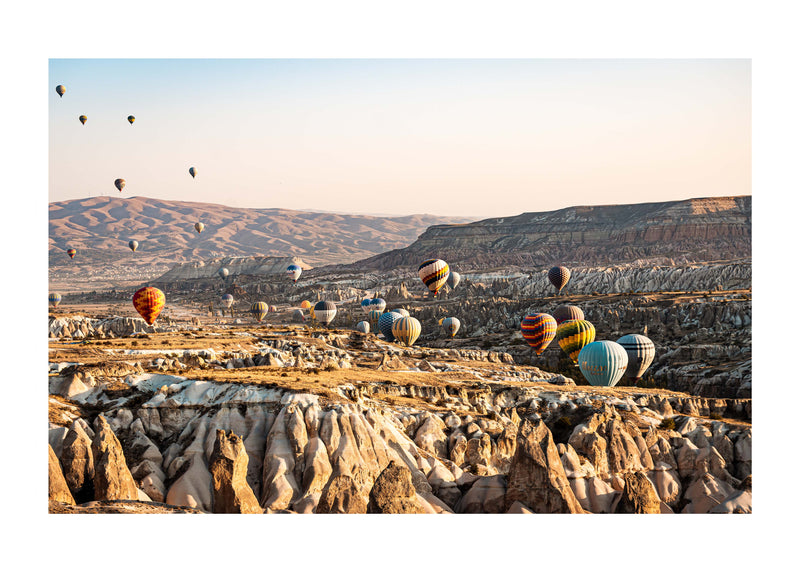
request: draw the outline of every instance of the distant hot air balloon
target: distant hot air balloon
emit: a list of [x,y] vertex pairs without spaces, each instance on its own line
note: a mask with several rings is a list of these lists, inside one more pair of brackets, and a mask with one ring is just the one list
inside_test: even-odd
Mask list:
[[221,297],[221,302],[226,308],[230,308],[234,302],[234,297],[230,294],[226,294]]
[[379,331],[379,320],[382,312],[376,309],[372,309],[368,314],[368,319],[374,331]]
[[302,310],[296,309],[295,309],[292,315],[292,318],[294,322],[304,322],[305,320],[304,314],[303,314]]
[[195,178],[197,172],[195,168],[196,167],[190,167],[189,172],[192,177]]
[[121,193],[126,184],[126,180],[119,178],[121,179],[117,179],[113,182],[115,186]]
[[653,342],[645,336],[638,334],[628,334],[618,339],[616,342],[624,348],[628,356],[628,364],[625,372],[625,376],[637,382],[653,362],[655,355],[655,346]]
[[370,326],[369,322],[365,321],[359,321],[356,325],[356,330],[362,333],[367,334],[368,334],[370,330]]
[[72,260],[73,257],[74,258],[77,253],[77,250],[73,248],[70,248],[66,250],[66,252]]
[[250,307],[250,312],[253,317],[257,322],[261,322],[268,312],[268,305],[264,302],[256,302]]
[[556,333],[556,338],[558,343],[561,348],[572,360],[576,365],[578,362],[578,356],[581,349],[590,343],[594,342],[596,333],[594,325],[585,320],[568,320],[561,323],[558,327]]
[[421,333],[421,324],[415,317],[402,317],[396,320],[395,320],[392,326],[392,333],[397,340],[407,346],[411,346],[417,339]]
[[435,296],[448,279],[450,273],[448,264],[445,261],[437,259],[429,259],[420,264],[418,271],[419,276],[423,282]]
[[128,122],[131,124],[133,124],[135,120],[135,117],[133,115],[129,115],[127,118]]
[[205,226],[202,222],[196,222],[194,226],[195,230],[199,233],[198,234],[200,233],[204,230]]
[[455,317],[447,317],[440,323],[445,333],[449,335],[450,337],[454,337],[460,328],[461,322]]
[[369,309],[372,310],[377,310],[384,313],[386,306],[386,301],[381,298],[374,298],[370,300]]
[[388,342],[394,342],[394,336],[392,332],[392,326],[396,320],[403,318],[404,317],[395,312],[386,312],[381,314],[378,320],[378,328]]
[[287,267],[286,274],[292,279],[295,284],[302,273],[302,268],[298,265],[292,264]]
[[360,305],[362,310],[367,314],[371,311],[370,305],[371,301],[371,299],[370,298],[366,298],[361,301]]
[[165,297],[163,292],[157,288],[148,286],[140,289],[135,293],[132,300],[134,307],[148,325],[152,325],[155,321],[165,305]]
[[59,96],[62,97],[65,92],[66,91],[64,86],[62,85],[57,85],[55,89]]
[[612,341],[596,341],[585,346],[580,352],[578,358],[578,365],[583,375],[591,385],[613,387],[622,378],[628,364],[628,355],[621,345]]
[[228,277],[229,273],[229,271],[226,267],[222,267],[218,272],[218,275],[224,280]]
[[135,240],[130,240],[128,244],[128,247],[134,252],[137,250],[138,246],[138,242]]
[[459,273],[451,270],[447,281],[448,286],[453,290],[459,283],[461,278]]
[[272,313],[276,313],[277,311],[277,307],[273,305],[269,305],[269,312]]
[[548,277],[550,281],[557,289],[559,293],[569,280],[571,275],[570,270],[562,266],[557,266],[551,268],[548,272]]
[[405,317],[409,317],[410,315],[409,311],[403,308],[399,308],[392,311],[398,313],[402,316]]
[[48,298],[50,306],[54,308],[58,306],[61,301],[61,295],[58,293],[50,293]]
[[79,116],[79,121],[83,124],[85,124],[88,118],[84,115],[80,115],[82,116]]
[[555,337],[557,326],[555,319],[551,315],[544,313],[533,313],[524,317],[521,324],[521,329],[523,337],[534,350],[538,356],[541,354]]
[[312,304],[307,300],[303,300],[300,305],[301,308],[306,309],[310,309],[312,308]]
[[333,302],[327,301],[319,301],[314,306],[314,315],[316,320],[323,324],[328,325],[332,321],[336,314],[337,310],[336,306]]
[[563,304],[556,307],[552,314],[558,325],[568,320],[582,320],[585,318],[584,313],[579,307],[572,305],[563,305]]

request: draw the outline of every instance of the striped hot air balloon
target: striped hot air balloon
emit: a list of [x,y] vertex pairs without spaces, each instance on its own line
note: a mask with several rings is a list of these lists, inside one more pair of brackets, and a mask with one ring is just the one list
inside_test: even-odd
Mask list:
[[542,353],[556,336],[557,324],[555,320],[551,315],[544,313],[533,313],[524,317],[521,324],[521,329],[523,337],[538,355]]
[[334,318],[337,312],[336,306],[333,302],[327,301],[319,301],[314,306],[314,316],[316,320],[323,324],[328,325]]
[[221,302],[226,308],[230,308],[234,302],[234,297],[230,294],[226,294],[221,297]]
[[554,266],[548,272],[548,277],[550,281],[557,289],[559,293],[569,280],[571,275],[570,271],[566,267],[560,266]]
[[655,355],[655,347],[653,342],[645,336],[638,334],[628,334],[618,339],[617,343],[621,345],[625,350],[628,356],[628,363],[625,376],[637,382],[653,362]]
[[77,250],[73,248],[70,248],[66,250],[66,252],[71,259],[74,258],[77,252]]
[[378,328],[388,342],[394,342],[394,336],[392,332],[392,326],[396,320],[403,318],[401,315],[392,311],[390,312],[385,312],[380,315],[378,321]]
[[362,333],[367,334],[370,332],[370,326],[369,322],[365,321],[359,321],[356,325],[356,330]]
[[311,302],[307,300],[303,300],[300,305],[301,308],[304,309],[310,309],[313,307],[312,306]]
[[377,310],[383,313],[386,307],[386,303],[384,299],[380,298],[374,298],[370,300],[369,307],[370,311]]
[[292,279],[295,284],[302,273],[302,268],[298,265],[292,264],[287,267],[286,274]]
[[558,325],[556,333],[556,340],[561,348],[572,360],[576,365],[578,362],[578,356],[582,348],[590,343],[594,342],[596,333],[595,328],[591,323],[585,320],[567,320]]
[[379,331],[379,320],[382,312],[376,309],[372,309],[368,314],[368,319],[371,325],[373,330]]
[[61,301],[61,295],[58,293],[53,292],[49,294],[48,299],[50,305],[54,308],[58,306]]
[[371,310],[370,306],[371,300],[370,298],[366,298],[361,301],[360,305],[365,314],[368,314]]
[[446,317],[441,323],[443,331],[451,337],[454,337],[460,328],[461,322],[455,317]]
[[582,320],[585,318],[584,313],[579,307],[572,305],[565,305],[563,304],[556,307],[552,314],[558,325],[568,320]]
[[582,373],[589,383],[594,386],[604,386],[611,387],[615,386],[624,374],[628,364],[628,354],[620,344],[612,341],[596,341],[585,346],[579,353],[578,364]]
[[421,334],[421,324],[415,317],[402,317],[396,320],[395,320],[392,326],[392,333],[397,340],[407,346],[411,346]]
[[432,293],[434,297],[447,281],[450,273],[448,264],[444,261],[439,259],[429,259],[420,264],[418,271],[419,277]]
[[153,325],[165,304],[165,296],[162,291],[154,287],[147,286],[140,289],[133,295],[132,301],[135,308],[140,315],[148,325]]
[[250,313],[257,322],[261,322],[268,312],[268,304],[262,301],[260,301],[253,304],[250,309]]

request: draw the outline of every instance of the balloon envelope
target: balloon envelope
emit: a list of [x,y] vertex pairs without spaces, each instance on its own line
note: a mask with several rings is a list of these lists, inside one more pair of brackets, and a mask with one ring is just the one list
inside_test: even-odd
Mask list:
[[568,268],[561,266],[557,266],[551,268],[548,272],[548,277],[550,281],[557,289],[560,293],[561,289],[566,285],[570,278],[571,274]]
[[581,349],[590,343],[594,342],[596,333],[595,328],[591,323],[585,320],[568,320],[561,323],[557,328],[556,337],[558,343],[561,348],[572,360],[576,365],[578,362],[578,356]]
[[432,293],[435,296],[448,279],[450,273],[448,264],[444,261],[439,259],[429,259],[420,264],[418,271],[419,277]]
[[165,297],[162,291],[154,287],[148,287],[140,288],[134,295],[132,300],[134,307],[148,325],[152,325],[155,321],[165,305]]
[[628,362],[628,355],[624,348],[618,343],[611,341],[595,341],[585,346],[579,353],[578,364],[583,375],[591,385],[613,387],[621,378],[625,372]]
[[310,309],[312,306],[309,300],[303,300],[300,305],[301,308],[306,309]]
[[221,302],[226,308],[230,308],[235,300],[231,294],[226,294],[221,297]]
[[356,330],[362,333],[367,334],[368,334],[370,330],[370,326],[369,322],[365,321],[359,321],[356,325]]
[[361,304],[361,309],[366,313],[364,314],[368,314],[371,310],[370,306],[371,300],[370,298],[366,298],[361,301],[360,306]]
[[409,317],[410,315],[411,314],[407,310],[403,308],[399,308],[394,310],[393,311],[400,314],[401,316],[405,317]]
[[115,186],[121,193],[126,184],[126,180],[119,178],[121,179],[117,179],[113,182]]
[[397,340],[407,346],[412,346],[421,333],[421,324],[415,317],[402,317],[396,320],[395,320],[392,326],[392,333]]
[[66,91],[64,86],[62,85],[57,85],[55,89],[59,96],[62,97],[65,92]]
[[375,310],[382,312],[386,309],[386,303],[384,299],[380,298],[375,298],[370,301],[369,307],[370,311]]
[[82,115],[78,117],[80,118],[79,119],[82,124],[85,124],[88,118],[86,117],[88,116]]
[[314,306],[314,315],[316,320],[326,325],[330,324],[337,312],[336,306],[333,302],[327,301],[319,301]]
[[560,324],[568,320],[581,320],[585,319],[584,312],[579,307],[572,305],[558,305],[552,314],[558,324]]
[[190,175],[194,178],[196,176],[196,172],[197,172],[195,168],[194,167],[190,167],[189,171]]
[[446,334],[451,335],[449,336],[453,338],[460,328],[461,322],[455,317],[448,317],[441,321],[442,328]]
[[386,340],[391,342],[395,339],[392,331],[392,327],[395,321],[404,317],[395,312],[386,312],[381,314],[378,320],[378,326],[380,331],[384,336]]
[[382,312],[376,309],[374,309],[369,311],[368,316],[369,321],[371,325],[374,330],[379,331],[379,320]]
[[287,267],[286,274],[296,283],[302,273],[302,268],[298,265],[292,264]]
[[447,282],[448,286],[453,290],[459,283],[461,278],[459,273],[451,270]]
[[218,274],[223,280],[226,279],[229,274],[229,270],[227,268],[223,267],[218,272]]
[[303,314],[302,310],[296,309],[295,309],[292,315],[292,317],[293,321],[298,322],[304,322],[305,320],[304,314]]
[[138,242],[134,240],[130,240],[128,244],[128,246],[134,253],[138,247]]
[[628,356],[628,364],[625,372],[625,376],[634,380],[639,380],[653,362],[655,355],[655,347],[653,342],[645,336],[638,334],[628,334],[618,339],[617,343],[621,345],[625,350]]
[[521,329],[523,337],[539,356],[542,353],[555,337],[557,326],[555,319],[551,315],[544,313],[534,313],[528,315],[522,320]]
[[268,311],[268,306],[264,301],[254,303],[251,307],[250,312],[254,319],[259,322],[267,315]]
[[201,222],[197,222],[194,226],[195,230],[199,233],[205,228],[204,224]]
[[135,120],[135,117],[131,115],[130,114],[127,118],[130,124],[133,124]]
[[54,308],[58,306],[61,301],[61,295],[57,293],[50,293],[48,299],[50,305]]
[[73,248],[70,248],[66,250],[66,252],[72,260],[76,254],[77,252],[77,250]]

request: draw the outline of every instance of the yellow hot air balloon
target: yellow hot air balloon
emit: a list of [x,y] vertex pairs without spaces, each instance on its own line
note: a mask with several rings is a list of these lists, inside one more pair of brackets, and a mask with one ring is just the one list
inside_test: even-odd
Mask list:
[[79,116],[79,121],[83,124],[85,124],[88,118],[84,115],[80,115],[82,116]]
[[135,117],[133,115],[129,115],[127,118],[128,122],[131,124],[133,124],[135,120]]
[[65,92],[65,87],[62,85],[58,85],[55,89],[59,96],[62,97]]

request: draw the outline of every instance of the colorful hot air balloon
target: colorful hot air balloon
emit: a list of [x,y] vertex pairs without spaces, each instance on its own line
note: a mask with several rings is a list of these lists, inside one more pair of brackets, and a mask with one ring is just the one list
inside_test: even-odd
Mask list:
[[73,248],[70,248],[66,250],[66,252],[72,260],[73,257],[74,258],[77,252],[77,250]]
[[557,326],[555,319],[551,315],[544,313],[533,313],[524,317],[521,324],[521,329],[523,337],[539,356],[542,353],[555,337]]
[[371,302],[371,298],[366,298],[361,301],[360,306],[361,304],[361,309],[367,314],[370,312],[371,308],[369,307]]
[[411,315],[410,314],[407,309],[401,308],[399,308],[392,311],[398,313],[403,317],[408,317]]
[[395,312],[386,312],[381,314],[378,320],[378,328],[388,342],[394,342],[394,336],[392,333],[392,327],[395,321],[404,317]]
[[277,307],[273,305],[269,305],[269,312],[272,313],[276,313],[277,311]]
[[127,118],[128,122],[131,124],[133,124],[135,120],[135,117],[133,115],[129,115]]
[[292,279],[295,284],[302,273],[302,268],[298,265],[292,264],[287,267],[286,274]]
[[135,240],[130,240],[128,244],[128,247],[134,252],[137,250],[138,246],[138,242]]
[[628,356],[628,364],[625,372],[625,376],[634,380],[634,382],[638,381],[653,362],[655,355],[655,347],[653,342],[645,336],[638,334],[628,334],[618,339],[616,342],[624,348]]
[[556,307],[552,314],[558,325],[568,320],[582,320],[585,318],[584,313],[579,307],[572,305],[563,305],[563,304]]
[[459,273],[451,270],[447,281],[448,286],[453,290],[459,283],[461,278]]
[[55,89],[59,96],[62,97],[65,92],[66,91],[64,86],[62,85],[57,85]]
[[402,317],[396,320],[395,320],[392,326],[392,333],[397,340],[407,346],[411,346],[417,339],[421,333],[421,324],[415,317]]
[[445,333],[449,335],[450,337],[454,337],[460,328],[461,322],[455,317],[448,317],[441,321],[441,325]]
[[449,266],[445,261],[437,259],[430,259],[423,262],[419,267],[418,272],[419,276],[423,282],[435,296],[441,288],[446,282],[449,276]]
[[197,222],[194,226],[195,230],[199,233],[198,234],[202,232],[205,227],[205,225],[201,222]]
[[79,116],[79,121],[83,124],[85,124],[88,118],[84,115],[80,115],[82,116]]
[[310,309],[312,308],[312,304],[307,300],[303,300],[300,305],[301,308],[306,309]]
[[218,272],[218,275],[224,280],[228,277],[229,273],[229,271],[226,267],[222,267]]
[[378,310],[380,312],[384,312],[386,307],[386,303],[384,299],[380,298],[373,298],[370,302],[369,307],[370,311],[374,310]]
[[292,318],[294,322],[304,322],[305,320],[304,314],[303,314],[302,310],[296,309],[295,309],[292,315]]
[[556,333],[556,340],[561,348],[572,360],[576,365],[578,362],[578,356],[581,349],[590,343],[594,342],[596,333],[594,325],[585,320],[568,320],[561,323],[558,327]]
[[328,325],[334,318],[337,312],[336,306],[333,302],[327,301],[319,301],[314,306],[314,315],[316,320],[323,324]]
[[119,178],[121,179],[117,179],[113,182],[115,186],[121,193],[126,184],[126,180]]
[[368,334],[370,330],[370,326],[369,322],[365,321],[359,321],[356,325],[356,330],[362,333],[367,334]]
[[570,270],[562,266],[557,266],[551,268],[548,272],[548,277],[550,281],[557,289],[559,293],[569,280],[571,275]]
[[628,362],[628,356],[625,350],[620,344],[610,341],[596,341],[585,346],[580,352],[578,358],[578,365],[583,375],[591,385],[613,387],[621,378],[625,372]]
[[132,300],[134,307],[148,325],[152,325],[155,321],[165,305],[165,297],[163,292],[157,288],[148,286],[140,289],[135,293]]
[[250,309],[250,313],[257,322],[261,322],[268,312],[268,305],[263,301],[261,302],[257,302],[252,305]]
[[230,294],[226,294],[221,297],[221,302],[226,308],[230,308],[234,302],[234,297]]
[[372,310],[368,314],[368,319],[371,325],[373,330],[379,331],[379,320],[382,312],[376,309]]
[[195,168],[196,167],[190,167],[189,172],[192,177],[195,178],[197,172]]
[[58,306],[61,301],[61,295],[57,293],[50,293],[48,298],[50,306],[54,308]]

